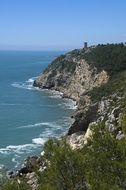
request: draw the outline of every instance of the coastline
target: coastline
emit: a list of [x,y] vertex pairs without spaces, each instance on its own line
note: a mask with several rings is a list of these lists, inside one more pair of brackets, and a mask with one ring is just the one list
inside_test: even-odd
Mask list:
[[[42,89],[34,87],[33,88],[30,86],[33,81],[32,79],[28,79],[27,82],[28,84],[27,88],[25,85],[25,89],[32,90],[30,89],[35,90],[37,90],[42,91],[48,94],[50,98],[54,98],[56,99],[58,98],[63,99],[66,101],[60,105],[59,103],[57,106],[61,106],[67,109],[75,110],[76,108],[76,101],[74,101],[74,100],[70,98],[64,97],[62,92],[56,90],[46,89]],[[44,145],[44,144],[46,141],[41,140],[43,139],[38,138],[34,138],[32,141],[33,145],[37,144],[40,145]],[[72,119],[70,115],[69,119],[71,124],[68,127],[64,133],[59,136],[59,139],[62,135],[63,136],[67,135],[68,130],[71,125],[74,122],[73,117]],[[13,173],[18,173],[15,171],[19,171],[23,166],[21,162],[18,167],[11,169],[15,172]],[[39,156],[39,154],[33,154],[33,156],[32,155],[27,157],[26,158],[23,162],[23,163],[29,158],[30,160],[30,156],[32,159],[32,157],[37,156],[37,157],[41,156],[41,152]],[[7,170],[7,174],[9,170],[10,171],[10,169],[8,169],[4,164],[2,167],[2,164],[0,170],[4,170],[3,169]],[[12,145],[13,146],[7,146],[7,148],[10,152],[11,151],[11,147],[16,149],[16,146]],[[1,149],[3,150],[1,151],[6,151],[6,147]],[[15,159],[12,160],[17,164]],[[18,86],[18,88],[22,88],[22,86]],[[29,80],[29,84],[28,82]],[[22,128],[21,126],[20,128]],[[18,146],[17,147],[18,149]]]

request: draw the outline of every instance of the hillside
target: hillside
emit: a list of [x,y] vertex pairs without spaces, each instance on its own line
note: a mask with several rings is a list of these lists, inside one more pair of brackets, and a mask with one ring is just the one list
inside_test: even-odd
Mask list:
[[[45,88],[57,90],[63,92],[64,97],[68,97],[76,100],[78,107],[74,115],[75,121],[68,131],[69,135],[76,132],[81,131],[86,131],[90,123],[95,121],[101,121],[110,122],[110,116],[113,117],[113,121],[111,123],[118,119],[119,116],[119,110],[123,109],[122,106],[117,106],[123,104],[121,103],[125,97],[126,91],[126,45],[122,44],[116,44],[98,45],[94,47],[90,47],[87,49],[82,49],[74,50],[64,55],[62,55],[53,61],[37,79],[34,83],[34,86],[37,86],[41,88]],[[113,116],[114,112],[116,112],[115,115],[117,116]],[[113,111],[117,109],[118,111]]]
[[79,99],[82,93],[89,91],[94,87],[99,86],[104,83],[108,82],[108,77],[106,72],[104,71],[98,71],[96,67],[92,67],[92,65],[89,65],[85,59],[84,60],[83,55],[85,55],[85,50],[81,49],[83,50],[75,50],[64,55],[62,55],[52,62],[45,70],[42,75],[41,74],[35,82],[34,81],[34,86],[37,86],[41,88],[45,88],[57,90],[63,92],[64,96],[64,97],[68,97],[76,100],[80,100]]

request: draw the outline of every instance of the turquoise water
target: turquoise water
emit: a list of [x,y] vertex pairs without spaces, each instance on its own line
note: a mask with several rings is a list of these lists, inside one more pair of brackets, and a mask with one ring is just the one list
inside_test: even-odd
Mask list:
[[36,88],[32,87],[33,81],[38,74],[55,58],[63,52],[36,52],[4,51],[0,51],[0,166],[4,166],[9,169],[12,169],[20,167],[26,157],[30,155],[39,154],[42,150],[43,143],[50,137],[58,137],[63,134],[67,131],[72,121],[70,117],[73,112],[74,106],[72,100],[62,99],[59,93],[51,92],[47,90],[40,90]]

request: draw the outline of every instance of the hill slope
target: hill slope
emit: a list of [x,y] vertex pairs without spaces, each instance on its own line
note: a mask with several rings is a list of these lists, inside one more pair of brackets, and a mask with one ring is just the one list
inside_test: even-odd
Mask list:
[[52,62],[45,70],[42,75],[40,75],[34,83],[34,86],[40,86],[38,87],[43,88],[54,89],[63,92],[64,96],[75,99],[75,100],[79,100],[80,96],[85,92],[89,91],[95,87],[107,82],[108,81],[108,77],[106,72],[104,71],[97,71],[97,67],[89,65],[86,61],[82,56],[84,52],[84,50],[75,50],[71,52],[64,55],[62,55]]
[[113,123],[118,122],[119,116],[123,109],[123,103],[125,99],[126,89],[126,46],[122,44],[109,44],[105,45],[99,45],[95,47],[91,47],[87,49],[83,49],[75,50],[59,57],[51,63],[39,77],[34,82],[34,86],[37,86],[41,88],[45,88],[57,90],[63,92],[64,97],[68,97],[77,100],[78,108],[74,115],[75,121],[70,128],[68,133],[69,135],[76,132],[81,131],[86,131],[90,123],[93,122],[104,121],[113,125]]

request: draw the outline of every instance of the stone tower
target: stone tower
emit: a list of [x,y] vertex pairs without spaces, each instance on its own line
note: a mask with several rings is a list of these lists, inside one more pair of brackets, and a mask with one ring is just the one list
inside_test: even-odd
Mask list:
[[86,42],[84,42],[84,49],[87,49],[88,45],[88,43]]

